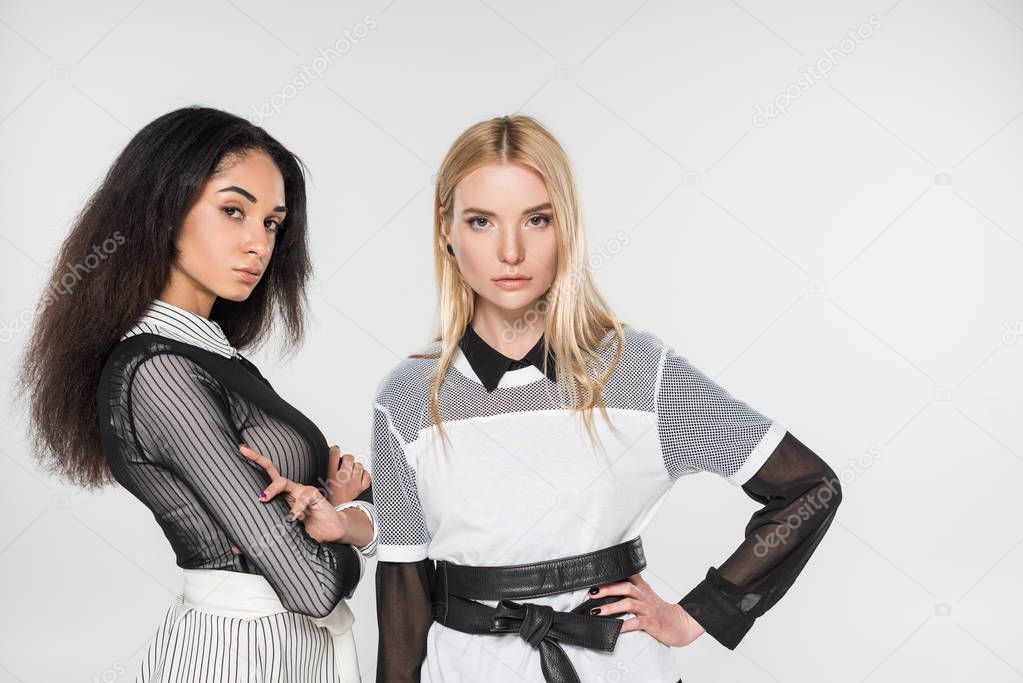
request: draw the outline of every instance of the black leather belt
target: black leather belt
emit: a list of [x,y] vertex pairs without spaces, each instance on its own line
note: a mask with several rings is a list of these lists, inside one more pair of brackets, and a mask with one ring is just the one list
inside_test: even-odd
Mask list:
[[[617,616],[593,616],[588,613],[591,608],[620,600],[622,596],[608,596],[598,599],[589,599],[568,612],[559,612],[546,605],[513,601],[563,593],[608,583],[623,581],[646,568],[641,539],[637,537],[630,541],[589,553],[534,563],[503,566],[468,566],[438,560],[431,587],[434,620],[462,633],[499,635],[516,633],[533,647],[539,649],[543,676],[548,683],[581,683],[578,674],[560,644],[564,643],[608,652],[613,651],[623,623]],[[500,601],[496,608],[475,601],[491,600]]]

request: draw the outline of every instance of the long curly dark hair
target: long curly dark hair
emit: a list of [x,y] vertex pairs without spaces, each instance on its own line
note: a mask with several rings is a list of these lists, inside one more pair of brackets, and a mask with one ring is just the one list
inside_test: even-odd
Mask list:
[[303,338],[306,299],[305,289],[311,270],[307,239],[306,195],[303,163],[263,129],[238,116],[212,108],[186,107],[159,117],[136,134],[120,154],[75,221],[59,252],[48,284],[35,311],[35,325],[16,380],[19,397],[29,404],[30,432],[35,457],[45,469],[88,489],[114,482],[101,448],[96,399],[100,373],[110,350],[164,288],[179,253],[176,246],[183,219],[223,159],[258,150],[266,153],[276,164],[284,180],[287,212],[263,278],[244,302],[216,299],[209,318],[219,324],[230,342],[240,350],[258,343],[273,330],[275,311],[283,322],[286,341],[294,348]]

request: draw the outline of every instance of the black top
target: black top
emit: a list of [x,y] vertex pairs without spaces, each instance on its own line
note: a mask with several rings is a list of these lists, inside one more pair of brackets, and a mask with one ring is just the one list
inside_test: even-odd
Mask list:
[[[309,536],[301,521],[285,521],[290,508],[283,495],[265,503],[257,499],[270,480],[261,467],[242,456],[237,447],[241,442],[270,458],[282,475],[300,484],[321,485],[326,479],[329,448],[322,433],[310,420],[280,397],[252,363],[239,355],[228,357],[159,334],[141,333],[119,341],[106,358],[97,392],[102,446],[115,479],[151,510],[175,552],[177,564],[183,568],[228,570],[262,575],[267,579],[286,609],[315,617],[327,616],[341,599],[351,595],[361,575],[359,552],[348,544],[319,543]],[[372,500],[368,489],[359,499]]]

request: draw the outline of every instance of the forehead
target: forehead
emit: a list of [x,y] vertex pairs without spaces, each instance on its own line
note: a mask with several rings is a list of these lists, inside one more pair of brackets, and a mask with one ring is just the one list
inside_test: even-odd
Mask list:
[[254,150],[241,155],[228,155],[218,164],[218,169],[210,179],[211,189],[215,192],[226,186],[234,185],[244,188],[255,196],[261,202],[284,204],[285,198],[285,190],[283,177],[275,162],[264,151]]
[[475,169],[464,177],[457,185],[454,192],[455,204],[497,211],[519,211],[523,208],[544,203],[550,200],[542,178],[538,172],[524,164],[516,163],[505,164],[488,164]]

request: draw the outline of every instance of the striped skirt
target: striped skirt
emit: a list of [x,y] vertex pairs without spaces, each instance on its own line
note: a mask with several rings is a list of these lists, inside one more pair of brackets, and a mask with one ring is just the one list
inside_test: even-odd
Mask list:
[[361,681],[352,628],[354,618],[345,600],[341,600],[330,616],[317,618],[285,610],[263,576],[220,570],[185,570],[183,593],[171,606],[149,647],[136,682],[141,683],[357,683]]

